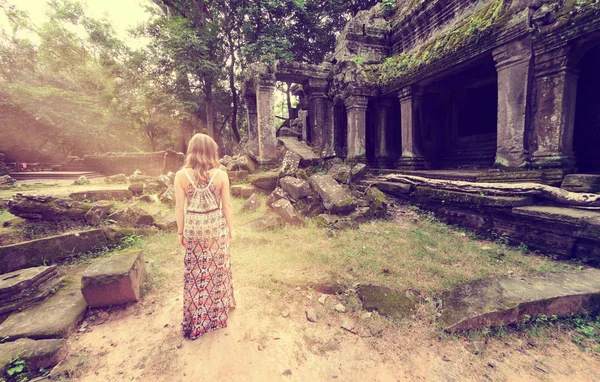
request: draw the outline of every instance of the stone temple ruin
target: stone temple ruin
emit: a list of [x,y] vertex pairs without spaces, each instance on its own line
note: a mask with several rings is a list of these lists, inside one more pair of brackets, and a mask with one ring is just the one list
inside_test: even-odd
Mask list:
[[299,127],[296,133],[324,158],[338,156],[352,163],[364,163],[381,176],[365,181],[365,186],[376,185],[383,191],[414,201],[431,210],[446,222],[497,235],[507,235],[515,244],[523,243],[562,257],[599,261],[600,214],[592,210],[600,207],[600,196],[592,193],[600,192],[600,96],[597,91],[600,75],[596,68],[600,58],[600,2],[593,0],[574,1],[568,0],[401,0],[392,11],[381,4],[357,14],[339,35],[335,52],[319,65],[283,62],[272,65],[254,65],[248,73],[245,92],[249,123],[249,150],[263,163],[273,162],[278,156],[273,99],[276,81],[294,82],[300,101],[298,118],[289,125]]

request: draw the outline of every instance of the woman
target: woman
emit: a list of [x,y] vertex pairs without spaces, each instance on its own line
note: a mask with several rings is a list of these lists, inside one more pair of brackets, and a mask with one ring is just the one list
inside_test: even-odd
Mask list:
[[229,240],[232,236],[232,213],[229,186],[229,179],[227,173],[219,169],[218,146],[212,138],[204,134],[195,134],[189,143],[184,166],[175,176],[176,216],[180,244],[185,250],[184,297],[184,313],[182,328],[184,336],[194,339],[208,332],[227,327],[228,311],[236,307],[233,293],[229,253]]

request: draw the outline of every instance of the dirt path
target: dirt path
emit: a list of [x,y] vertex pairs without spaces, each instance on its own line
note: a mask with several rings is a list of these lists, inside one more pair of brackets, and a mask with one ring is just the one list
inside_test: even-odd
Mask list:
[[[76,381],[205,381],[270,381],[275,380],[308,381],[337,380],[345,381],[452,380],[524,380],[558,380],[593,381],[600,374],[600,357],[582,352],[566,338],[533,341],[515,336],[491,339],[483,355],[474,355],[465,349],[466,338],[441,339],[434,335],[435,329],[422,318],[395,324],[373,317],[369,318],[362,312],[339,314],[332,309],[339,302],[335,296],[328,296],[323,306],[317,301],[321,294],[302,288],[269,287],[258,278],[256,269],[247,265],[236,267],[236,263],[245,263],[243,246],[234,246],[233,261],[234,282],[238,308],[231,315],[227,329],[211,333],[195,341],[186,340],[181,337],[179,328],[182,312],[182,254],[171,244],[151,265],[162,273],[161,282],[147,294],[142,302],[122,309],[109,311],[110,317],[102,324],[88,320],[88,326],[71,338],[70,353],[62,369],[69,370]],[[316,323],[307,322],[304,311],[307,307],[315,308],[319,319]],[[350,333],[339,326],[346,319],[356,323],[358,334]],[[284,311],[289,311],[289,317],[284,317]]]

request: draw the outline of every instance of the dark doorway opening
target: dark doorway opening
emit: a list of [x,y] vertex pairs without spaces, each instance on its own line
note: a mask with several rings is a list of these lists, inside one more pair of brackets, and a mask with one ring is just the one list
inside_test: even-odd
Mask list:
[[423,150],[432,168],[445,169],[474,168],[489,168],[493,166],[496,154],[497,138],[497,111],[498,97],[497,72],[491,55],[465,68],[459,72],[427,86],[424,90],[423,140],[422,144]]
[[573,142],[573,146],[577,167],[580,172],[589,173],[600,174],[600,73],[598,70],[598,63],[600,63],[600,46],[592,49],[585,54],[580,62],[579,69],[581,70],[578,84]]
[[378,131],[379,127],[378,114],[378,105],[374,100],[370,99],[367,106],[366,115],[366,133],[365,142],[366,156],[367,162],[369,166],[376,166],[378,146],[378,138],[379,136]]
[[347,157],[347,111],[345,105],[341,102],[337,102],[334,107],[334,148],[336,156],[343,158]]

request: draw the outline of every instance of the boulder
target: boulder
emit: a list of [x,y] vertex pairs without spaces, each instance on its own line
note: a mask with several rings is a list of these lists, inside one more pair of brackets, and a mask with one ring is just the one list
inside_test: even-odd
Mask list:
[[268,210],[265,215],[255,220],[250,222],[244,226],[248,229],[252,231],[265,231],[272,230],[283,227],[285,223],[281,217],[278,214],[271,210]]
[[150,182],[155,180],[155,178],[151,176],[143,175],[142,175],[136,170],[133,175],[132,174],[129,178],[130,183],[134,184],[135,183],[145,183]]
[[312,218],[324,213],[325,209],[321,200],[319,196],[315,194],[311,194],[303,199],[296,203],[296,207],[299,213],[304,216]]
[[571,175],[566,175],[562,183],[561,188],[571,192],[590,193],[600,193],[600,175],[592,174],[569,174]]
[[254,193],[259,191],[256,187],[252,186],[244,185],[235,185],[231,187],[231,194],[232,196],[246,199],[250,197]]
[[155,201],[155,200],[152,196],[148,195],[143,195],[136,199],[139,201],[145,203],[154,203]]
[[129,206],[120,209],[108,216],[108,219],[115,221],[121,226],[125,227],[129,227],[148,226],[154,224],[154,217],[141,208]]
[[90,184],[90,182],[88,178],[85,176],[83,175],[79,177],[72,183],[75,185],[83,185]]
[[280,184],[283,191],[287,193],[293,200],[297,201],[307,196],[311,193],[311,189],[309,184],[307,181],[288,176],[280,180]]
[[282,164],[280,172],[280,176],[284,177],[285,176],[294,176],[298,170],[300,165],[301,157],[297,154],[293,152],[288,150],[286,152],[282,161]]
[[287,199],[288,195],[284,192],[282,188],[278,187],[267,197],[266,205],[270,208],[271,208],[273,203],[281,199]]
[[86,223],[91,226],[97,226],[102,225],[109,215],[114,212],[114,204],[109,201],[99,201],[94,203],[93,202],[91,209],[86,213],[85,218]]
[[242,183],[246,181],[248,177],[248,171],[240,170],[236,171],[227,171],[229,178],[231,184],[235,184]]
[[161,203],[174,207],[176,203],[175,194],[175,190],[173,185],[169,185],[169,186],[163,193],[159,195],[159,199]]
[[281,199],[272,204],[272,209],[287,223],[293,225],[299,226],[303,226],[306,224],[304,220],[297,212],[289,200],[285,199]]
[[171,215],[169,215],[156,219],[156,220],[154,224],[155,227],[164,232],[173,231],[177,230],[177,224],[175,216]]
[[29,220],[61,221],[64,220],[83,220],[86,214],[91,208],[92,204],[49,196],[42,196],[15,194],[9,205],[9,210],[11,214]]
[[141,195],[144,191],[144,184],[142,183],[132,183],[128,188],[128,189],[133,195],[137,196]]
[[130,199],[134,195],[128,190],[124,190],[102,190],[84,191],[72,193],[69,196],[71,199],[79,201],[86,201],[93,202],[101,200],[113,200],[124,201]]
[[8,175],[2,175],[4,176],[0,176],[0,189],[8,189],[12,187],[16,181],[11,177]]
[[289,137],[279,137],[278,141],[285,146],[287,150],[295,153],[300,156],[300,167],[308,167],[312,165],[320,159],[305,142],[300,142],[297,138]]
[[30,370],[36,371],[42,368],[49,369],[61,362],[66,356],[68,351],[66,339],[55,339],[35,340],[23,338],[12,342],[4,343],[0,343],[0,375],[4,375],[13,360],[18,359],[26,362]]
[[253,193],[246,201],[243,206],[242,209],[243,212],[252,212],[257,210],[261,206],[262,202],[260,198],[258,197],[257,193]]
[[249,173],[251,173],[255,172],[258,165],[256,161],[250,156],[248,155],[244,155],[239,158],[236,162],[239,170],[246,171]]
[[362,302],[364,310],[371,311],[376,311],[381,315],[393,318],[403,318],[411,315],[417,307],[417,303],[412,292],[408,291],[401,291],[382,286],[372,285],[359,285],[356,289],[357,295]]
[[344,162],[341,158],[337,157],[334,158],[326,160],[324,164],[326,169],[329,170],[335,165],[343,165],[344,163]]
[[165,188],[168,188],[169,185],[173,183],[172,182],[173,179],[167,175],[163,174],[160,174],[160,175],[156,177],[156,181],[162,183]]
[[350,191],[342,187],[329,175],[312,175],[309,180],[312,189],[318,193],[322,200],[325,208],[332,214],[348,214],[355,210],[357,205],[350,192]]
[[376,188],[371,187],[366,190],[365,195],[369,203],[369,206],[366,214],[367,218],[376,219],[382,219],[386,217],[388,212],[388,203],[385,194]]
[[152,181],[144,183],[144,192],[152,194],[160,194],[165,191],[169,188],[169,185],[161,181],[155,180]]
[[333,177],[337,181],[346,184],[350,183],[352,177],[351,173],[352,169],[349,165],[343,164],[333,164],[329,170],[328,170],[327,174]]
[[124,184],[128,182],[128,178],[125,174],[121,173],[122,174],[118,174],[110,176],[104,178],[105,182],[109,184]]
[[367,171],[367,167],[366,165],[362,163],[358,163],[352,168],[351,173],[352,181],[360,180],[362,178],[366,175]]
[[255,174],[248,177],[252,185],[268,193],[272,192],[277,186],[279,176],[279,172],[267,172],[263,173]]
[[82,277],[81,284],[81,291],[88,305],[93,308],[107,307],[136,302],[141,298],[141,290],[145,277],[144,257],[141,251],[134,251],[120,254],[119,254],[97,261],[87,268]]

